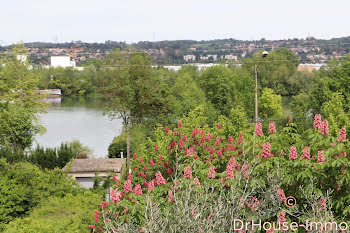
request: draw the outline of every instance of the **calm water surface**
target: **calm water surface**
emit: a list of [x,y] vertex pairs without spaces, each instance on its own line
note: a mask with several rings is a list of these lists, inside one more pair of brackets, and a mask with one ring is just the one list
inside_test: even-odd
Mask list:
[[47,130],[45,134],[36,136],[36,141],[33,146],[40,145],[46,147],[57,147],[63,142],[75,140],[79,140],[83,144],[94,150],[93,157],[98,158],[107,156],[108,148],[114,137],[121,134],[122,126],[121,119],[109,120],[107,116],[103,116],[102,111],[95,98],[70,98],[64,97],[60,99],[49,99],[50,105],[48,113],[41,115],[41,122]]

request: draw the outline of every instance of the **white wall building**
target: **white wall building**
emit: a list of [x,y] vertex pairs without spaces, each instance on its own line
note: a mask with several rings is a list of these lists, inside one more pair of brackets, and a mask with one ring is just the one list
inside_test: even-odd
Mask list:
[[194,55],[186,55],[182,58],[186,61],[196,61],[196,56]]
[[54,68],[61,67],[65,68],[70,67],[74,67],[76,66],[76,62],[71,60],[72,59],[68,56],[51,56],[51,67],[56,67]]
[[233,60],[237,61],[238,59],[238,57],[231,54],[227,54],[229,55],[225,55],[224,58],[226,60]]

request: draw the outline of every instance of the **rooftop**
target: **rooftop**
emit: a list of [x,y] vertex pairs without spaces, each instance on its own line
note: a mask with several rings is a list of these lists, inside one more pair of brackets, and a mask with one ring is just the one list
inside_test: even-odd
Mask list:
[[74,159],[70,165],[70,163],[65,166],[62,170],[65,171],[70,167],[69,173],[79,172],[108,172],[106,171],[114,172],[121,172],[122,167],[125,162],[125,158],[102,158],[100,159]]

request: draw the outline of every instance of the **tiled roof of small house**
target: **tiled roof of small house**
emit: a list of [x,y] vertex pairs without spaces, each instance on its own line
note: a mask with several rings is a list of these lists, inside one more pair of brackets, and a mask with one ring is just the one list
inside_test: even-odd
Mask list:
[[69,163],[61,170],[65,171],[72,172],[107,172],[107,171],[114,172],[121,172],[122,167],[125,162],[125,158],[101,158],[99,159],[75,159],[71,162],[73,163]]

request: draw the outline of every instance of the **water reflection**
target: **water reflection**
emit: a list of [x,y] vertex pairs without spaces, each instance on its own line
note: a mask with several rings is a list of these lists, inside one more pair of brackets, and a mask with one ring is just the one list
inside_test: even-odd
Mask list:
[[103,157],[107,155],[107,150],[109,145],[115,136],[121,134],[122,122],[118,119],[110,121],[107,116],[103,116],[101,109],[96,98],[71,98],[63,97],[61,98],[51,98],[46,101],[50,103],[50,106],[47,113],[41,115],[41,122],[47,130],[45,134],[36,136],[36,143],[32,146],[40,145],[47,147],[59,146],[62,142],[75,140],[76,139],[94,150],[94,157]]

